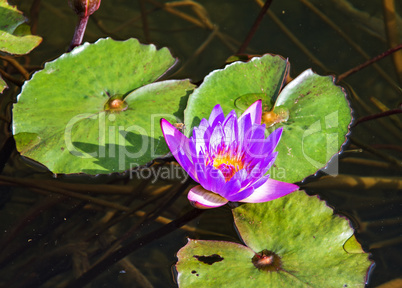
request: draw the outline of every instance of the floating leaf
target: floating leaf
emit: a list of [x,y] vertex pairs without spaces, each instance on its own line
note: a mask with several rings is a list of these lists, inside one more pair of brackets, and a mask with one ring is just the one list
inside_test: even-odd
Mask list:
[[328,288],[337,287],[364,287],[366,273],[371,263],[368,259],[367,254],[349,254],[344,250],[343,245],[353,233],[348,221],[341,217],[334,215],[332,210],[316,197],[307,196],[302,190],[272,201],[258,204],[245,204],[233,210],[235,223],[242,238],[247,246],[223,241],[192,240],[178,252],[178,260],[177,267],[179,288],[208,287],[257,287],[324,287]]
[[[191,133],[193,127],[198,125],[202,118],[207,118],[212,109],[216,104],[220,104],[226,114],[233,110],[239,115],[258,98],[262,99],[263,107],[263,121],[267,126],[267,134],[280,127],[285,128],[282,137],[277,149],[279,153],[274,166],[269,173],[272,178],[287,182],[297,182],[323,168],[333,155],[337,154],[345,140],[345,136],[348,132],[348,127],[351,121],[351,111],[342,88],[335,85],[331,76],[321,76],[314,74],[311,70],[307,70],[281,89],[287,79],[289,67],[287,60],[280,57],[267,54],[262,57],[256,57],[246,63],[238,62],[228,65],[225,69],[212,71],[190,97],[185,113],[185,124],[187,128],[187,134]],[[337,174],[337,168],[335,164],[328,173]]]
[[0,94],[8,87],[6,83],[1,77],[0,75]]
[[26,20],[22,13],[14,7],[8,4],[6,0],[0,0],[0,51],[6,52],[12,54],[16,54],[20,55],[29,53],[33,49],[41,43],[42,38],[38,36],[30,35],[30,30],[27,25],[23,24]]
[[345,243],[343,247],[346,252],[351,254],[360,253],[364,253],[360,244],[357,240],[353,234]]
[[[186,101],[194,86],[187,80],[173,80],[152,83],[174,64],[175,60],[166,48],[157,50],[154,45],[143,45],[134,39],[121,42],[110,39],[102,39],[94,44],[85,44],[64,55],[52,62],[47,63],[42,71],[36,73],[23,87],[13,111],[13,127],[18,149],[22,154],[42,163],[55,173],[71,173],[84,172],[92,174],[122,171],[145,163],[168,152],[159,124],[162,117],[172,122],[182,121]],[[33,142],[25,139],[28,135],[34,135]]]

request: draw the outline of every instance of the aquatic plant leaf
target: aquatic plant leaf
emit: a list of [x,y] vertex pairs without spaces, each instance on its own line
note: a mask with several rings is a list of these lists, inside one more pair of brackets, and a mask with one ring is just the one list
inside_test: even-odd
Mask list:
[[[180,288],[218,287],[256,287],[254,279],[250,282],[243,282],[247,279],[251,279],[251,275],[258,276],[259,272],[252,263],[251,260],[255,253],[249,248],[243,245],[235,243],[219,241],[197,240],[189,239],[189,242],[178,252],[177,256],[179,260],[176,266],[178,273],[178,283]],[[238,286],[236,286],[236,282],[240,282]]]
[[[351,254],[346,252],[343,247],[345,242],[353,235],[353,230],[346,219],[333,214],[333,210],[326,205],[316,197],[307,196],[302,190],[272,201],[258,204],[246,204],[234,209],[233,213],[237,229],[246,246],[224,241],[192,240],[178,252],[178,261],[177,266],[179,288],[208,287],[262,287],[325,287],[329,288],[342,287],[364,287],[367,270],[371,264],[367,254]],[[264,258],[260,255],[269,255],[273,256]],[[205,261],[211,260],[212,264]]]
[[[55,173],[74,173],[83,172],[91,174],[119,172],[144,164],[157,157],[165,154],[169,151],[164,140],[159,124],[162,117],[172,122],[182,121],[183,113],[188,96],[195,87],[187,80],[171,80],[152,83],[174,64],[175,60],[166,48],[158,50],[154,45],[142,45],[137,40],[117,41],[110,39],[102,39],[93,44],[85,44],[51,62],[47,63],[42,71],[35,73],[30,81],[24,85],[13,110],[13,130],[17,143],[17,149],[24,155],[44,164]],[[34,142],[19,138],[35,135]]]
[[[222,70],[216,70],[207,75],[202,83],[194,92],[191,96],[184,114],[185,118],[186,134],[190,135],[194,126],[198,126],[202,118],[208,118],[213,108],[216,104],[220,104],[225,114],[225,115],[234,109],[239,117],[244,111],[244,110],[257,100],[262,98],[263,110],[267,110],[272,107],[271,100],[276,98],[287,74],[288,61],[279,56],[266,55],[260,58],[256,57],[246,63],[238,62],[228,65]],[[238,97],[245,97],[243,101]],[[234,102],[237,102],[237,107]]]
[[[198,125],[202,118],[207,118],[209,113],[216,104],[221,104],[225,115],[234,109],[239,116],[245,109],[260,97],[263,104],[263,115],[262,120],[267,126],[266,136],[275,129],[283,127],[284,131],[277,149],[279,153],[273,168],[268,172],[273,179],[288,182],[297,182],[325,167],[330,159],[340,151],[342,145],[345,141],[351,119],[351,110],[345,96],[345,91],[340,87],[335,85],[331,76],[319,76],[308,69],[282,88],[283,84],[287,81],[289,66],[286,59],[268,54],[261,57],[256,57],[246,63],[242,62],[235,62],[220,70],[216,70],[209,74],[190,97],[185,113],[185,122],[187,134],[191,134],[193,127]],[[337,174],[337,165],[334,163],[325,171],[330,174]]]
[[8,87],[6,83],[2,78],[0,75],[0,94]]
[[362,248],[360,244],[357,240],[353,234],[345,243],[343,247],[346,252],[352,254],[361,253],[365,253]]
[[15,7],[8,4],[6,0],[0,0],[0,51],[12,54],[16,54],[20,55],[29,53],[29,52],[40,44],[42,40],[42,38],[38,36],[32,35],[31,36],[29,27],[25,24],[23,24],[26,20],[22,13]]

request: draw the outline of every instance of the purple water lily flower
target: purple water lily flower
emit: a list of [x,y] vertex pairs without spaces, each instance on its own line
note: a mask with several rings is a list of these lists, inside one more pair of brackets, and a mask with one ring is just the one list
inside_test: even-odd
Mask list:
[[297,185],[274,180],[265,175],[276,159],[277,154],[274,150],[279,142],[283,129],[277,129],[265,138],[265,124],[261,125],[262,107],[260,99],[250,106],[238,120],[234,109],[225,118],[221,107],[219,104],[214,107],[208,120],[203,119],[198,127],[194,127],[192,138],[187,138],[165,119],[161,119],[161,127],[166,141],[172,153],[178,162],[194,180],[200,184],[192,188],[188,194],[189,201],[197,208],[210,208],[222,206],[228,202],[241,202],[256,203],[269,201],[286,195],[298,189]]

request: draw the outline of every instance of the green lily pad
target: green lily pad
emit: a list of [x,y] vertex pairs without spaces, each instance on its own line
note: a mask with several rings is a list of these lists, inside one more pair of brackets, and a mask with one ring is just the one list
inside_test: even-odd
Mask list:
[[[280,143],[277,148],[278,156],[274,166],[269,172],[270,176],[277,180],[288,182],[295,182],[300,181],[324,167],[331,158],[338,153],[345,140],[351,120],[351,110],[345,96],[345,91],[340,87],[335,85],[333,77],[329,76],[319,76],[308,69],[281,89],[288,75],[289,67],[287,60],[281,57],[268,54],[261,57],[256,57],[246,63],[242,62],[236,62],[227,66],[222,70],[216,70],[209,74],[190,97],[184,116],[188,134],[192,133],[192,127],[197,126],[202,118],[208,118],[213,107],[220,103],[225,114],[234,109],[239,117],[255,100],[262,99],[263,107],[263,121],[267,126],[267,135],[275,129],[283,126],[284,130]],[[337,166],[333,165],[326,173],[337,174]]]
[[137,40],[117,41],[110,39],[102,39],[93,44],[85,44],[51,62],[47,63],[42,71],[36,73],[23,87],[13,111],[13,129],[17,144],[17,149],[24,155],[44,164],[55,173],[74,173],[83,172],[91,174],[119,172],[144,164],[157,157],[166,154],[169,150],[164,140],[159,122],[162,117],[172,122],[182,121],[183,113],[188,97],[195,87],[187,80],[171,80],[152,83],[176,62],[166,47],[157,51],[154,45],[142,45]]
[[192,240],[178,252],[178,261],[177,266],[179,287],[183,288],[202,287],[257,287],[324,287],[328,288],[337,287],[364,287],[366,274],[371,263],[368,259],[367,254],[350,254],[344,250],[343,245],[353,234],[353,230],[346,219],[332,214],[332,210],[316,197],[307,196],[302,190],[272,201],[258,204],[246,204],[234,209],[233,214],[238,231],[246,246],[235,243],[222,241]]
[[2,78],[0,75],[0,94],[8,87],[6,83]]
[[12,54],[16,54],[20,55],[29,53],[29,52],[40,44],[42,40],[42,38],[38,36],[31,35],[29,27],[25,24],[26,20],[22,13],[17,8],[12,6],[8,4],[6,0],[0,0],[0,51],[6,52]]

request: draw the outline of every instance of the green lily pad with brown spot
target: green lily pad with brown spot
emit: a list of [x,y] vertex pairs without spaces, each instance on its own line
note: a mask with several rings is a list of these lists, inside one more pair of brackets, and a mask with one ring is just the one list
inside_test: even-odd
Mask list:
[[344,246],[354,233],[347,219],[333,214],[333,210],[316,197],[307,196],[303,191],[298,191],[281,198],[268,202],[256,204],[246,204],[234,209],[233,214],[240,237],[244,240],[244,245],[225,241],[191,240],[178,252],[178,262],[176,266],[178,273],[178,283],[180,288],[217,287],[227,287],[236,288],[253,287],[258,288],[275,287],[296,288],[301,287],[328,288],[351,287],[365,287],[366,275],[371,263],[367,254],[363,252],[359,244],[352,236],[353,248],[361,253],[350,253],[344,250]]
[[279,56],[267,54],[261,57],[255,57],[247,62],[235,62],[220,70],[216,70],[210,73],[190,97],[184,116],[187,135],[191,134],[193,127],[198,125],[202,118],[208,118],[215,104],[220,104],[225,114],[234,109],[239,117],[253,102],[261,99],[263,106],[263,115],[262,120],[267,126],[267,135],[275,129],[283,127],[282,138],[277,147],[278,155],[274,165],[268,173],[274,179],[286,182],[297,182],[325,167],[328,174],[337,174],[338,168],[336,161],[326,167],[331,158],[337,155],[346,139],[352,117],[345,90],[335,85],[333,76],[320,76],[308,69],[289,83],[284,85],[288,79],[289,64],[287,60]]
[[183,113],[188,97],[194,87],[188,80],[173,80],[154,82],[176,62],[167,48],[158,49],[153,45],[144,45],[133,39],[122,41],[115,41],[111,39],[102,39],[93,44],[87,43],[45,65],[44,69],[34,74],[31,80],[25,83],[13,110],[13,130],[20,153],[45,165],[54,173],[77,173],[82,172],[90,174],[121,172],[146,163],[169,152],[160,127],[160,119],[165,118],[172,123],[183,121]]

